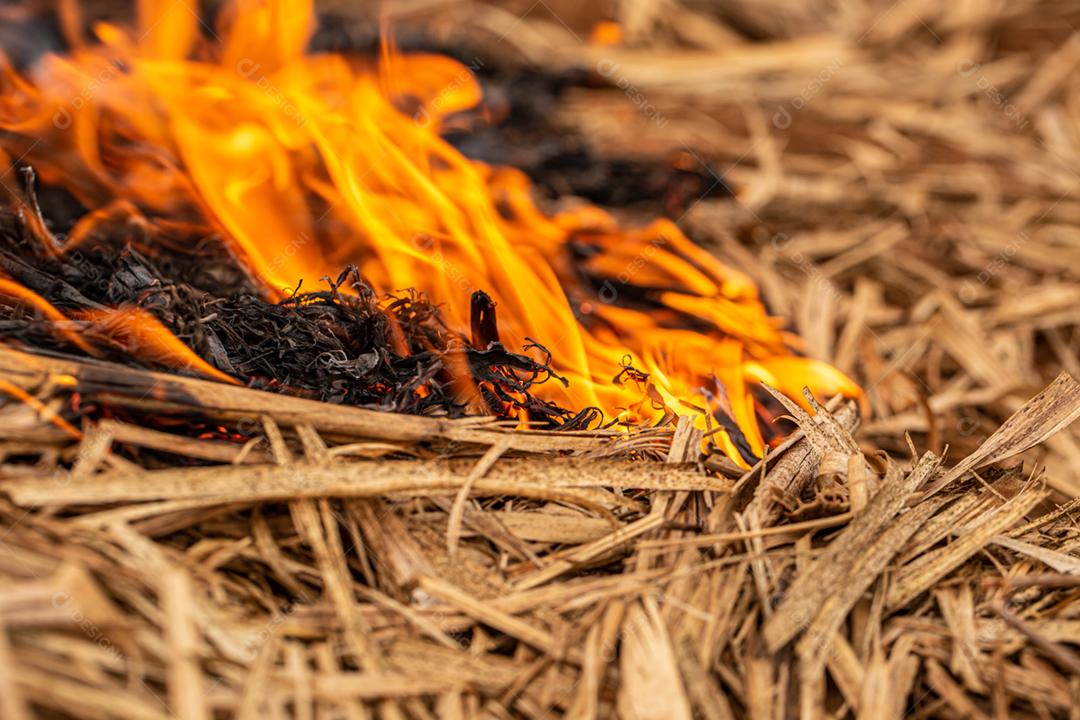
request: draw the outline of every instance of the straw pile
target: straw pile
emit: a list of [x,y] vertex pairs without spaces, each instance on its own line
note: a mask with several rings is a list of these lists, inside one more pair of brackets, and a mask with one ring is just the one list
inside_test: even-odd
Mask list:
[[[3,572],[0,682],[6,717],[27,718],[35,708],[75,717],[189,718],[275,716],[409,717],[544,716],[775,717],[793,707],[818,717],[828,708],[865,717],[899,717],[905,709],[943,715],[1036,710],[1060,715],[1075,704],[1080,686],[1080,625],[1074,601],[1080,589],[1074,502],[1052,510],[1045,484],[1017,470],[974,471],[1033,446],[1080,415],[1080,385],[1065,374],[1018,412],[973,455],[946,472],[933,452],[900,460],[862,451],[850,433],[857,417],[852,404],[809,416],[787,400],[802,429],[762,465],[736,478],[700,470],[728,464],[699,458],[702,436],[689,423],[627,436],[516,432],[482,421],[400,417],[391,424],[379,413],[103,364],[51,359],[0,348],[0,372],[6,392],[25,401],[3,407]],[[56,415],[77,394],[79,403],[107,403],[127,415],[232,428],[261,424],[263,435],[244,447],[110,420],[77,430]],[[116,451],[160,465],[160,452],[205,462],[201,466],[145,469]]]
[[[400,18],[449,43],[466,41],[504,64],[590,71],[610,85],[568,90],[550,121],[607,157],[652,162],[674,151],[699,158],[721,172],[738,197],[692,202],[679,221],[695,238],[755,277],[774,311],[792,319],[810,354],[833,362],[863,382],[874,414],[860,421],[855,407],[835,402],[811,417],[790,406],[801,430],[747,474],[700,450],[701,438],[688,423],[624,435],[515,433],[488,421],[397,417],[113,366],[0,351],[0,389],[15,400],[0,407],[0,716],[5,718],[496,717],[768,718],[791,717],[1076,717],[1080,691],[1080,428],[1069,425],[1080,413],[1080,314],[1079,39],[1080,5],[1033,3],[844,3],[640,2],[620,4],[623,47],[588,45],[594,8],[545,0],[520,10],[467,3],[418,3]],[[122,407],[125,419],[75,429],[55,414],[73,401]],[[220,435],[236,428],[259,437],[245,446],[199,438],[199,427]],[[173,421],[175,433],[143,428],[138,417]]]

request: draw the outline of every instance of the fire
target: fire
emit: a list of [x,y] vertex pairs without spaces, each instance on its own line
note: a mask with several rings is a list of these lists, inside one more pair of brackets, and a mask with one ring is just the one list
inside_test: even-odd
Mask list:
[[128,308],[82,311],[79,316],[87,322],[86,332],[97,335],[122,348],[130,355],[175,368],[189,369],[222,382],[237,384],[235,379],[213,367],[196,355],[151,314],[139,308]]
[[31,290],[14,281],[0,277],[0,304],[9,302],[30,308],[50,323],[50,327],[56,334],[84,352],[91,355],[97,355],[95,348],[84,340],[77,332],[66,326],[68,318],[50,303],[39,295]]
[[[656,420],[667,412],[732,417],[753,453],[760,456],[766,444],[755,386],[765,380],[797,400],[804,385],[822,395],[859,395],[859,388],[837,369],[793,353],[799,342],[766,313],[752,281],[689,241],[673,223],[662,219],[642,229],[621,229],[609,215],[593,206],[549,216],[535,206],[528,177],[516,170],[471,161],[439,137],[444,119],[481,102],[481,87],[468,69],[443,56],[398,54],[388,47],[377,63],[339,54],[311,55],[305,50],[316,23],[311,0],[238,0],[221,21],[218,40],[208,41],[186,3],[175,0],[140,0],[136,28],[97,24],[94,43],[75,41],[66,56],[48,55],[25,75],[0,66],[0,141],[10,156],[34,167],[44,183],[64,187],[97,216],[128,210],[151,222],[184,221],[227,236],[273,298],[284,298],[300,279],[316,280],[350,263],[381,294],[415,287],[440,304],[448,326],[468,335],[473,291],[486,291],[498,306],[498,335],[507,348],[527,352],[533,338],[552,352],[556,369],[570,382],[544,384],[539,395],[571,408],[599,407],[610,417],[636,423]],[[225,380],[225,374],[198,358],[148,313],[126,309],[76,319],[139,339],[152,334],[157,359]],[[0,293],[33,304],[49,320],[59,312],[4,283]],[[67,242],[56,241],[56,252],[69,252],[93,221],[86,219]],[[743,460],[731,433],[720,432],[720,443],[732,458]],[[65,3],[64,27],[82,27],[75,3]]]

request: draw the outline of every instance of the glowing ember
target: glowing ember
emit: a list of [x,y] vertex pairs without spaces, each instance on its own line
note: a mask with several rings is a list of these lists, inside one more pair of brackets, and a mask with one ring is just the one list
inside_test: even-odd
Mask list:
[[[265,286],[267,297],[285,297],[300,279],[315,280],[353,262],[370,285],[383,294],[415,287],[440,304],[448,326],[468,335],[474,290],[487,291],[498,307],[498,335],[507,348],[542,358],[527,339],[542,341],[568,384],[546,383],[537,394],[569,408],[599,407],[610,417],[635,422],[655,420],[669,412],[732,417],[755,454],[764,447],[753,386],[764,380],[799,400],[803,385],[822,395],[860,393],[852,381],[828,365],[792,354],[797,341],[766,313],[749,278],[723,265],[665,220],[637,230],[621,230],[609,215],[592,207],[548,217],[533,204],[529,180],[520,172],[468,160],[438,136],[442,120],[481,101],[480,85],[464,67],[445,57],[385,52],[377,65],[344,55],[308,55],[305,50],[315,22],[310,0],[238,1],[222,22],[220,43],[208,43],[184,3],[143,0],[137,27],[130,31],[99,23],[93,45],[73,41],[69,55],[45,57],[24,77],[0,67],[0,124],[5,151],[36,169],[44,183],[64,187],[93,212],[55,252],[69,252],[97,218],[128,211],[158,222],[186,223],[226,236]],[[88,317],[113,340],[153,336],[156,359],[224,379],[224,373],[197,358],[146,312],[125,309]],[[59,321],[58,311],[5,281],[0,293],[32,304],[49,320]],[[717,437],[730,456],[741,457],[730,436]],[[81,27],[81,19],[68,15],[65,27]]]

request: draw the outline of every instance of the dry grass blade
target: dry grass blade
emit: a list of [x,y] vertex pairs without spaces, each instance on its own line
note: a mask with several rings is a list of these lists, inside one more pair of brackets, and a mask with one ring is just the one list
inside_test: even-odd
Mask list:
[[1040,561],[1057,572],[1076,575],[1080,575],[1080,560],[1069,555],[1013,538],[998,536],[993,539],[994,543]]
[[485,475],[510,446],[504,441],[499,441],[486,451],[475,467],[469,472],[455,498],[449,516],[447,535],[447,550],[452,559],[456,553],[466,504],[474,482]]
[[926,495],[930,495],[962,477],[968,472],[985,465],[1000,461],[1037,445],[1069,425],[1080,416],[1080,384],[1067,373],[1063,372],[1045,389],[1010,417],[997,431],[980,446],[979,450],[952,468],[926,490]]

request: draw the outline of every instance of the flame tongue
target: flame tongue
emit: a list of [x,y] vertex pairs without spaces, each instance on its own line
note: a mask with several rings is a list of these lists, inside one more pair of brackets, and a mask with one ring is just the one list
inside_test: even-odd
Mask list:
[[[733,420],[755,454],[764,448],[751,387],[766,379],[795,397],[805,384],[818,393],[858,395],[858,388],[837,369],[792,354],[777,321],[766,314],[748,277],[721,264],[665,220],[639,230],[620,230],[610,216],[594,207],[550,217],[536,209],[524,174],[469,161],[438,136],[443,119],[480,101],[480,87],[465,67],[445,57],[386,53],[377,67],[338,55],[309,56],[303,53],[314,22],[310,0],[240,1],[234,5],[219,46],[205,45],[194,17],[178,2],[139,0],[139,27],[131,36],[110,25],[96,28],[101,44],[43,60],[29,83],[4,66],[0,118],[10,153],[37,167],[46,183],[63,185],[93,211],[123,201],[152,219],[198,223],[228,238],[274,297],[303,278],[314,280],[353,262],[381,294],[415,287],[440,303],[446,324],[484,346],[496,339],[518,352],[541,340],[568,383],[548,383],[540,392],[546,399],[577,409],[594,406],[627,421],[651,421],[671,411],[722,412]],[[153,335],[160,356],[180,353],[145,316],[131,317],[133,335]],[[646,383],[612,382],[624,357]],[[741,458],[732,433],[719,434],[730,456]]]

